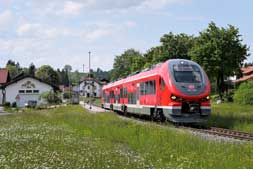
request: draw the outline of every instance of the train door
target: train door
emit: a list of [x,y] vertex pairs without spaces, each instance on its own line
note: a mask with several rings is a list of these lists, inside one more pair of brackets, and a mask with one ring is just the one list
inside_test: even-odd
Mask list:
[[118,91],[118,87],[116,87],[116,95],[115,96],[116,104],[118,104],[119,98]]
[[136,104],[139,105],[140,105],[140,83],[137,83],[137,86],[136,91],[137,89],[136,94]]

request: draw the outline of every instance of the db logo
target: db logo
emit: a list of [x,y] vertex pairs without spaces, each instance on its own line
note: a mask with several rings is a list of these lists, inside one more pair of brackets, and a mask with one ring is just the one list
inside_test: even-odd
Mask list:
[[190,89],[195,89],[195,86],[192,84],[191,84],[187,87]]

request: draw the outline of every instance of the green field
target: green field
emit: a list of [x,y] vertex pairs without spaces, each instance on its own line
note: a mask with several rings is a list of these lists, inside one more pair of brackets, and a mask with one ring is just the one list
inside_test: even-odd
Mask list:
[[239,105],[235,103],[227,103],[217,104],[213,103],[212,106],[212,114],[210,119],[208,123],[210,126],[214,126],[226,128],[231,129],[253,133],[253,105]]
[[220,168],[224,169],[241,168],[250,169],[253,165],[253,145],[249,143],[229,143],[210,141],[194,136],[185,131],[175,129],[167,127],[162,127],[151,123],[139,124],[132,122],[119,119],[115,114],[111,113],[90,114],[86,112],[79,106],[69,106],[51,110],[30,110],[24,113],[13,114],[8,116],[0,116],[0,168],[23,168],[27,169],[42,168],[54,168],[70,169],[85,168],[90,169],[95,168],[99,169],[104,168],[113,168],[117,169],[126,168],[167,168],[190,169],[211,168],[216,169]]
[[92,101],[92,105],[93,104],[100,107],[101,105],[101,98],[92,98],[80,97],[80,101],[82,101],[87,102]]

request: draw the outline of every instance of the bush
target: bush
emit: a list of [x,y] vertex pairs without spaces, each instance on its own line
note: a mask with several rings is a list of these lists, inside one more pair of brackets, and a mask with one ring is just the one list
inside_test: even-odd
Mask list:
[[48,92],[45,92],[40,95],[40,98],[46,101],[50,104],[55,103],[61,103],[61,99],[60,94],[52,91]]
[[64,91],[63,95],[63,99],[70,99],[72,94],[72,93],[68,91]]
[[234,90],[230,90],[225,96],[225,101],[229,102],[233,102]]
[[245,105],[249,104],[253,104],[253,83],[251,82],[246,82],[248,83],[244,83],[240,84],[239,88],[237,90],[234,95],[234,101],[239,104]]
[[13,108],[16,108],[17,106],[16,102],[13,102],[12,105]]
[[5,102],[4,105],[4,107],[10,107],[11,105],[11,103],[9,102]]

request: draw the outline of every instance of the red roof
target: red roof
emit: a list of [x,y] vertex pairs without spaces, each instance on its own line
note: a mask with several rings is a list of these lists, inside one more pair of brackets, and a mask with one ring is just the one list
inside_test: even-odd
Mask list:
[[251,79],[253,79],[253,74],[245,76],[244,76],[241,78],[234,81],[236,83],[244,81]]
[[8,82],[9,78],[8,79],[9,75],[8,70],[6,69],[0,69],[0,85],[2,85]]
[[248,66],[247,68],[243,68],[241,69],[243,74],[247,74],[251,72],[253,72],[253,66]]

